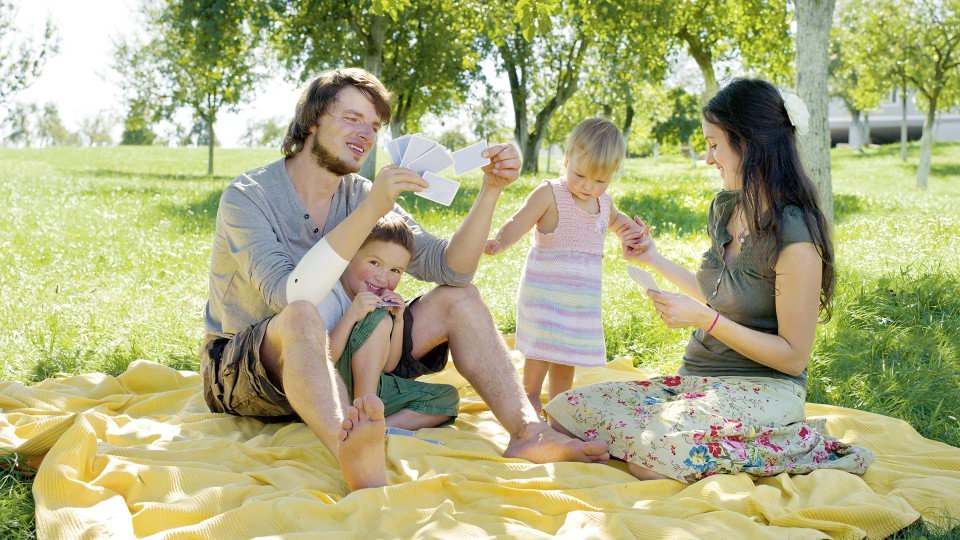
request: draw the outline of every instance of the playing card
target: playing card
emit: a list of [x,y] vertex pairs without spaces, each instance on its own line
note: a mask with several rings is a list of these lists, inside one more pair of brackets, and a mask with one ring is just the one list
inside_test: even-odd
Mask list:
[[406,167],[410,164],[433,148],[439,144],[436,142],[413,134],[409,140],[405,150],[402,155],[402,159],[400,165],[402,167]]
[[401,159],[405,152],[410,140],[414,136],[419,136],[419,132],[415,134],[410,134],[402,136],[396,139],[397,145]]
[[387,427],[385,430],[385,435],[395,435],[412,437],[422,441],[437,445],[444,445],[441,441],[433,439],[423,438],[417,437],[415,431],[407,430],[402,428],[392,427]]
[[403,304],[394,301],[388,300],[382,300],[376,304],[379,307],[397,307]]
[[438,173],[453,164],[453,160],[444,147],[438,145],[433,148],[406,166],[408,168],[414,171],[421,176],[426,172]]
[[486,142],[482,141],[457,151],[451,155],[454,166],[454,171],[457,176],[484,166],[490,163],[489,159],[482,156],[483,151],[487,148]]
[[387,142],[385,146],[387,151],[390,156],[392,164],[397,165],[401,162],[402,156],[398,145],[396,140],[392,140]]
[[423,178],[428,182],[429,187],[419,192],[413,192],[416,195],[446,206],[449,206],[454,198],[459,188],[459,182],[453,181],[428,171],[424,173]]
[[627,266],[627,272],[631,278],[646,289],[658,292],[662,292],[651,274],[638,268],[631,266]]

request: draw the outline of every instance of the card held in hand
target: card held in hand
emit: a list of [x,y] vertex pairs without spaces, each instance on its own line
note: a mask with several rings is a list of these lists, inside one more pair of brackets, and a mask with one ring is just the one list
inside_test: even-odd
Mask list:
[[627,266],[627,272],[631,278],[647,290],[652,290],[658,292],[662,292],[655,280],[650,273],[633,266]]
[[438,175],[431,172],[425,172],[423,178],[429,185],[429,187],[419,192],[414,192],[414,194],[445,206],[449,206],[454,198],[459,188],[459,182],[453,181]]
[[454,163],[449,154],[444,147],[437,145],[412,162],[405,166],[422,176],[426,172],[439,173]]
[[484,166],[490,163],[489,159],[482,156],[483,151],[487,148],[486,142],[482,141],[455,152],[451,155],[453,160],[454,168],[454,173],[458,176]]

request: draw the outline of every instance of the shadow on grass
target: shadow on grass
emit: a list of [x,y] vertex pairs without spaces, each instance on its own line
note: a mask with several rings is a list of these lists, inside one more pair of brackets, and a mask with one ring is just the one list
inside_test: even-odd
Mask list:
[[936,158],[931,166],[931,176],[940,177],[945,177],[954,179],[960,176],[960,163],[936,164]]
[[168,174],[126,170],[104,169],[93,169],[89,170],[79,170],[74,173],[85,176],[93,176],[101,178],[141,179],[146,180],[183,182],[192,181],[221,181],[225,183],[234,177],[232,176],[196,174]]
[[[650,194],[628,193],[619,197],[616,202],[617,207],[628,216],[639,216],[651,226],[661,231],[673,231],[679,236],[702,233],[706,230],[707,222],[707,211],[688,206],[683,202],[691,197],[688,191],[672,191],[670,192]],[[704,200],[709,200],[713,196],[712,192],[704,190],[696,195]]]
[[223,189],[216,189],[185,205],[169,204],[165,203],[161,207],[161,212],[175,221],[182,229],[204,234],[212,234],[215,228],[216,216]]
[[864,211],[867,206],[865,199],[860,196],[848,194],[834,194],[834,212],[836,221],[841,222],[850,217]]
[[808,401],[855,408],[903,419],[909,422],[922,436],[960,447],[960,302],[960,275],[938,268],[928,269],[906,268],[898,274],[885,276],[856,290],[849,290],[836,300],[837,324],[824,331],[812,361]]

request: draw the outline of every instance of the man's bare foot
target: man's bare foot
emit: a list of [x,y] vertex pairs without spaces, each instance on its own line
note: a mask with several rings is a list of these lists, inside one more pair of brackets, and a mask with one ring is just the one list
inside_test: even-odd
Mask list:
[[373,394],[355,400],[353,405],[348,407],[338,435],[337,453],[344,478],[351,491],[372,487],[381,487],[387,484],[386,478],[384,441],[385,435],[384,406],[381,400]]
[[633,463],[628,463],[628,471],[639,480],[648,480],[671,479],[669,477],[656,472],[650,469],[642,467]]
[[607,444],[602,441],[582,441],[562,434],[551,428],[545,423],[541,422],[534,424],[528,424],[522,433],[518,436],[513,437],[504,453],[504,457],[513,457],[525,459],[537,463],[547,463],[565,461],[592,463],[606,463],[610,457],[607,451]]

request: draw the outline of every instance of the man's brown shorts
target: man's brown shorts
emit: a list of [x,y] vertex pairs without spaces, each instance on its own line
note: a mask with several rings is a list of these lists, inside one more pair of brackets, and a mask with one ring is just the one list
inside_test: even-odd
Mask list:
[[[268,318],[236,334],[233,338],[211,337],[204,343],[200,355],[205,400],[211,411],[276,420],[289,420],[297,417],[281,388],[277,388],[269,379],[260,358],[260,349],[269,321],[273,318]],[[417,297],[410,302],[404,312],[404,331],[401,358],[392,374],[402,378],[412,379],[428,373],[437,372],[445,367],[448,357],[448,343],[440,344],[418,360],[412,357],[412,338],[413,316],[410,308],[421,298]]]

